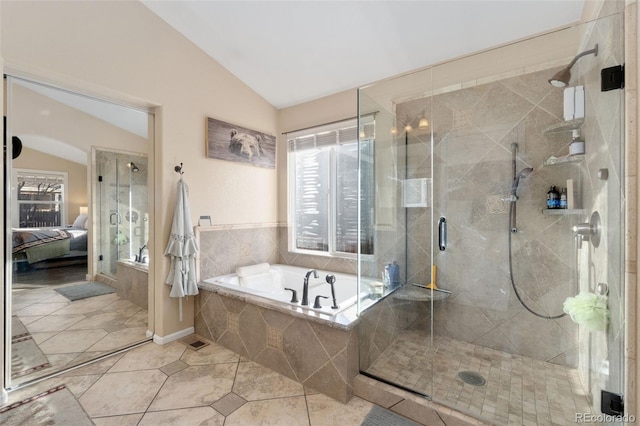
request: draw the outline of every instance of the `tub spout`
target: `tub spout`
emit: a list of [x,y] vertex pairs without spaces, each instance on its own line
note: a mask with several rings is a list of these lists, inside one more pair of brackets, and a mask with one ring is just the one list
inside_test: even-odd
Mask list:
[[319,277],[318,273],[315,269],[311,269],[307,271],[307,272],[304,279],[303,290],[302,300],[301,305],[306,306],[310,305],[309,304],[308,299],[308,290],[309,278],[311,274],[313,274],[315,279]]

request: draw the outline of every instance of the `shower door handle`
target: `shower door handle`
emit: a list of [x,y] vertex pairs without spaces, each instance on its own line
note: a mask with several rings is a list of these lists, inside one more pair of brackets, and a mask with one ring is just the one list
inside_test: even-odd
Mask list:
[[111,225],[116,225],[121,223],[121,215],[118,213],[111,213],[110,216],[109,220]]
[[438,224],[438,240],[439,250],[441,251],[445,251],[446,247],[447,235],[447,227],[446,220],[444,217],[440,217]]

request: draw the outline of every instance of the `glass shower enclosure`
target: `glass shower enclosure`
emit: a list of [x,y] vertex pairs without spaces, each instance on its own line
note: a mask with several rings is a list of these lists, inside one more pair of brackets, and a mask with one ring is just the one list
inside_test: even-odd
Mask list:
[[118,260],[136,260],[138,256],[143,262],[148,255],[146,248],[149,236],[148,180],[148,162],[146,156],[103,150],[95,150],[95,156],[97,179],[96,204],[94,208],[97,226],[97,273],[112,277],[116,276],[116,266]]
[[[374,178],[361,177],[360,187],[374,192],[375,201],[370,209],[362,203],[359,215],[375,222],[374,255],[359,256],[359,279],[383,279],[385,267],[394,262],[399,266],[400,286],[360,313],[360,373],[420,395],[493,424],[562,424],[604,413],[615,424],[616,395],[624,395],[624,171],[623,90],[601,91],[600,69],[624,62],[622,10],[615,10],[597,20],[446,63],[359,89],[359,116],[375,114]],[[550,85],[548,80],[580,53],[597,45],[599,53],[582,56],[572,68],[568,90]],[[562,208],[548,208],[547,199],[552,186],[565,195]],[[570,144],[584,140],[584,151],[576,153]],[[585,311],[575,307],[583,303],[596,308]],[[569,98],[573,108],[564,111]]]

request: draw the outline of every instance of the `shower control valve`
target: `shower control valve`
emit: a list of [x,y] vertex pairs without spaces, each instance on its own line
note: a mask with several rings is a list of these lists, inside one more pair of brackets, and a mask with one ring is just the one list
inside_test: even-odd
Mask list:
[[574,236],[578,242],[579,247],[581,242],[582,241],[589,240],[595,249],[599,246],[601,237],[601,222],[600,217],[598,211],[592,213],[591,217],[589,222],[585,223],[581,223],[573,226],[572,229],[574,233]]

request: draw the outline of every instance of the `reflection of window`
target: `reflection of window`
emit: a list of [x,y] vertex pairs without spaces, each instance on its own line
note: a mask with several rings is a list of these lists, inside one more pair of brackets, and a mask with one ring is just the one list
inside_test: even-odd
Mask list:
[[[332,254],[357,253],[359,240],[362,254],[373,254],[373,205],[373,140],[374,126],[373,122],[362,126],[362,133],[358,144],[358,130],[355,119],[344,122],[312,129],[289,136],[289,162],[290,184],[289,205],[292,224],[291,247],[292,251],[309,251]],[[358,232],[358,165],[359,161],[361,177],[360,217],[361,227],[360,236]]]
[[16,169],[15,173],[16,191],[16,205],[18,210],[13,218],[14,226],[25,228],[60,226],[64,225],[65,215],[65,195],[67,180],[67,173],[63,172]]

